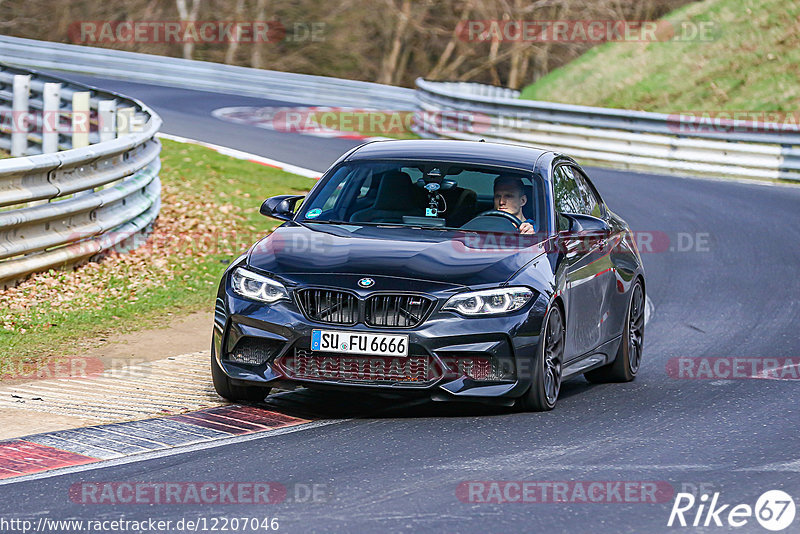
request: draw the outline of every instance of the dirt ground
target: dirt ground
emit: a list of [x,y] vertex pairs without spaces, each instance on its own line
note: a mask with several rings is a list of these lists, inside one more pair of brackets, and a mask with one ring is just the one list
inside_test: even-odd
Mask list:
[[80,356],[88,358],[97,358],[106,363],[128,360],[135,362],[156,360],[175,355],[210,349],[213,318],[213,312],[196,312],[184,317],[169,317],[163,328],[144,330],[131,333],[107,337],[101,344],[81,352]]
[[[209,350],[212,329],[213,313],[207,312],[197,312],[187,316],[179,317],[169,317],[163,328],[150,329],[126,334],[107,336],[101,340],[89,340],[82,344],[89,348],[75,348],[76,353],[67,356],[78,356],[84,359],[96,359],[101,361],[105,369],[118,368],[143,362],[166,359],[176,355]],[[79,427],[97,423],[88,419],[29,411],[20,403],[20,409],[4,407],[0,410],[0,427],[3,440],[12,437]],[[21,384],[22,380],[8,381],[0,381],[0,386],[11,386]]]

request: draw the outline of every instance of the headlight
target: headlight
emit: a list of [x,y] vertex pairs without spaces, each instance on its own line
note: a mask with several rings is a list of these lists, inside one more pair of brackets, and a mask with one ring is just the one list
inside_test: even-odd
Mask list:
[[258,274],[252,272],[242,268],[236,268],[232,275],[232,286],[235,292],[240,295],[247,298],[267,303],[273,303],[279,300],[289,298],[288,293],[284,285],[279,282]]
[[521,309],[533,296],[533,291],[525,287],[510,287],[468,292],[455,295],[449,299],[442,310],[451,310],[469,316],[485,316],[505,313]]

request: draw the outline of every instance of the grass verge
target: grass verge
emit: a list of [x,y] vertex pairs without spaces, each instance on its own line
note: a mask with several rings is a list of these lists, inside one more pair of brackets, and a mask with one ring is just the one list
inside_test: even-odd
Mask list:
[[73,271],[51,271],[33,275],[16,287],[0,292],[0,378],[4,376],[2,364],[21,360],[27,362],[51,357],[78,353],[81,345],[114,333],[122,333],[159,325],[168,316],[213,309],[216,287],[224,268],[255,240],[280,224],[259,214],[262,200],[275,194],[304,194],[314,185],[314,180],[253,163],[224,156],[206,148],[162,140],[162,209],[148,243],[127,254],[111,253],[99,262],[86,263]]
[[707,0],[682,7],[664,18],[678,28],[684,22],[705,23],[710,39],[642,43],[622,42],[608,43],[594,48],[574,61],[550,73],[522,91],[522,98],[584,105],[664,112],[697,111],[731,111],[796,112],[800,98],[800,3],[793,0]]

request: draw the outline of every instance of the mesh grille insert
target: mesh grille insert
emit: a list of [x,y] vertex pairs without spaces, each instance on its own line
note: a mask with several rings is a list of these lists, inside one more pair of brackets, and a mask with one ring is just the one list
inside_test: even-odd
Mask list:
[[235,362],[253,365],[260,365],[265,363],[279,353],[283,343],[275,340],[246,337],[238,341],[233,351],[229,352],[226,359]]
[[369,383],[381,383],[379,382],[422,384],[427,383],[436,378],[436,367],[429,355],[413,354],[407,357],[395,357],[322,353],[296,348],[293,358],[283,357],[280,363],[289,377],[310,380],[335,381],[349,381]]

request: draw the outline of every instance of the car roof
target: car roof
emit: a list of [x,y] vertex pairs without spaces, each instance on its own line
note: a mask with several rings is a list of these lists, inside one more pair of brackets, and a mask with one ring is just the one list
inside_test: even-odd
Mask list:
[[537,160],[544,154],[550,152],[545,150],[515,145],[473,141],[447,140],[394,140],[366,143],[349,154],[346,161],[393,159],[416,159],[502,166],[532,171]]

